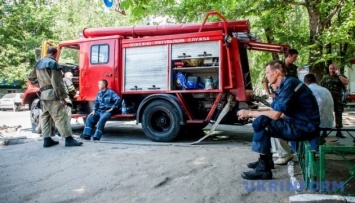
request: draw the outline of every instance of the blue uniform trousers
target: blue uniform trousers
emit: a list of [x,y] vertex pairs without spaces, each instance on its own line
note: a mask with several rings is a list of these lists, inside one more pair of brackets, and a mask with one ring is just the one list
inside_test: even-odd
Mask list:
[[[306,132],[299,127],[291,120],[281,119],[276,120],[271,120],[267,127],[258,133],[257,137],[254,133],[254,136],[252,146],[252,150],[259,153],[264,154],[271,154],[271,143],[270,138],[273,137],[282,139],[288,141],[295,141],[312,140],[312,145],[316,143],[316,139],[320,132],[317,130],[314,132]],[[262,131],[262,136],[259,135]],[[312,146],[312,148],[314,147],[316,146]]]
[[97,128],[93,137],[100,139],[104,129],[106,121],[112,116],[112,113],[110,112],[96,112],[95,110],[95,114],[91,116],[88,117],[86,121],[85,126],[83,133],[85,135],[89,135],[91,136],[93,128],[97,123]]

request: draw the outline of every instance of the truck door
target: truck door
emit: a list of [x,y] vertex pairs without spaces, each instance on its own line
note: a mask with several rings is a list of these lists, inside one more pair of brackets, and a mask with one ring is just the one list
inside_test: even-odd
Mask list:
[[95,100],[97,94],[99,90],[98,87],[98,81],[103,79],[107,80],[109,88],[117,92],[117,66],[117,47],[118,39],[109,39],[105,39],[90,41],[86,43],[82,46],[81,53],[81,60],[84,60],[84,64],[83,68],[81,72],[80,83],[80,95],[83,100],[91,101]]

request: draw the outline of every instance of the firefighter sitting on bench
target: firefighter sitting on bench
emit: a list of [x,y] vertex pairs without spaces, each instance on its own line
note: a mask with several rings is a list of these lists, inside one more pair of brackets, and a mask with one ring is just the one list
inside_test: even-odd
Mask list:
[[291,77],[285,77],[284,63],[280,61],[272,61],[266,65],[266,77],[270,84],[273,84],[277,87],[275,97],[271,105],[271,111],[261,111],[241,110],[237,112],[238,119],[245,119],[251,117],[256,118],[253,122],[254,133],[252,146],[252,150],[259,153],[260,157],[256,164],[253,164],[254,168],[250,171],[241,173],[242,178],[254,180],[261,179],[272,179],[271,164],[272,164],[271,145],[270,138],[273,137],[280,138],[289,141],[294,141],[311,140],[319,135],[319,129],[320,117],[317,102],[310,89],[298,79]]

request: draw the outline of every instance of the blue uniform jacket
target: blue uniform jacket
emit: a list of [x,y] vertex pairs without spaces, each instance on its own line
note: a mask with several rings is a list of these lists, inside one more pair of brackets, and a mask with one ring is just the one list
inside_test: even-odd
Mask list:
[[294,122],[297,128],[301,129],[305,132],[313,132],[318,129],[320,122],[320,117],[318,105],[316,100],[311,90],[304,84],[299,80],[295,78],[291,77],[284,77],[281,82],[280,87],[276,91],[276,96],[273,101],[271,105],[272,109],[282,112],[290,122]]
[[93,110],[98,111],[105,111],[112,108],[115,110],[117,110],[118,109],[121,102],[121,98],[112,90],[111,89],[107,89],[104,91],[100,91],[98,94],[94,103],[94,107]]

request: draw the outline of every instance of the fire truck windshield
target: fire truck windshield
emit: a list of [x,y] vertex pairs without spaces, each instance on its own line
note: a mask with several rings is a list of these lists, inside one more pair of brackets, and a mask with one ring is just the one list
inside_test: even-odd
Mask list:
[[60,50],[60,55],[58,60],[59,64],[77,65],[79,64],[79,49],[68,48],[66,47],[62,47],[61,52]]

